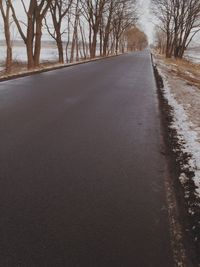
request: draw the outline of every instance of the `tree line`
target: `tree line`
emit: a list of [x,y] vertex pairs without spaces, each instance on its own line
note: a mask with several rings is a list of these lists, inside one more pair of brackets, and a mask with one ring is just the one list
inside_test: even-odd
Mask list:
[[173,56],[176,58],[182,58],[186,49],[187,49],[193,38],[200,30],[200,0],[152,0],[154,13],[158,19],[158,23],[156,33],[157,45],[161,52],[165,54],[168,59]]
[[129,29],[128,29],[125,34],[127,39],[127,47],[128,51],[133,51],[142,50],[148,46],[148,39],[146,34],[137,27],[133,27]]
[[25,46],[27,55],[27,65],[28,69],[37,68],[40,64],[40,58],[42,42],[42,34],[46,31],[56,44],[60,63],[77,61],[81,58],[94,58],[98,55],[103,56],[120,52],[124,52],[127,47],[127,35],[123,34],[129,29],[134,26],[138,19],[136,1],[132,0],[26,0],[19,0],[17,1],[21,6],[23,13],[23,22],[21,19],[21,15],[16,9],[16,1],[12,0],[0,0],[0,13],[2,17],[7,50],[6,61],[6,71],[10,73],[12,66],[12,45],[10,25],[14,23],[19,35]]

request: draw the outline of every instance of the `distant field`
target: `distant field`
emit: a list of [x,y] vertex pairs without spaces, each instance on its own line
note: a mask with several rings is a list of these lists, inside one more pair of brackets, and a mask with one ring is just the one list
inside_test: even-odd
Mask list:
[[[41,62],[52,61],[54,61],[58,59],[58,53],[56,47],[50,46],[46,46],[48,47],[43,47],[41,53]],[[13,59],[14,61],[25,62],[27,61],[26,52],[26,51],[25,47],[21,46],[17,46],[13,47]],[[6,53],[6,48],[4,45],[0,45],[0,60],[1,66],[4,61],[5,61]]]
[[[50,62],[54,62],[58,61],[58,53],[56,45],[52,42],[44,42],[42,45],[41,53],[40,58],[40,62],[43,63]],[[15,41],[13,48],[13,61],[21,63],[25,63],[27,62],[27,58],[26,51],[25,47],[22,42],[17,42]],[[0,40],[0,71],[4,69],[5,68],[3,68],[6,56],[6,47],[3,41]],[[97,46],[97,50],[96,55],[99,56],[100,52]],[[65,56],[65,51],[66,43],[63,44],[64,50],[64,58]],[[70,48],[68,51],[68,59],[70,56]],[[79,55],[81,59],[81,55],[79,53]]]
[[194,47],[196,48],[191,48],[186,51],[185,54],[185,58],[195,63],[196,63],[200,64],[200,47]]

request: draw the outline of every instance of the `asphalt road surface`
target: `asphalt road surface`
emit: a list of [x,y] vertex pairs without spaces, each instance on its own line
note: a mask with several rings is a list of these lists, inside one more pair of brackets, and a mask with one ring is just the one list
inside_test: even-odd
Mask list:
[[160,151],[160,122],[155,83],[149,53],[145,51],[44,73],[0,83],[0,267],[137,267],[173,267],[170,244],[169,227],[164,185],[165,171],[165,160]]

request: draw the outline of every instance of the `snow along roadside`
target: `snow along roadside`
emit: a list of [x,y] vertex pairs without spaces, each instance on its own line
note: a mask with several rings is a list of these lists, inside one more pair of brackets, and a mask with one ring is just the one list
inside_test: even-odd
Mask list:
[[[152,58],[153,60],[153,64],[160,102],[161,109],[166,137],[166,141],[169,149],[169,154],[171,158],[171,169],[174,173],[171,184],[175,203],[177,200],[178,210],[172,210],[172,217],[169,222],[173,224],[177,220],[177,226],[181,226],[181,237],[183,233],[183,239],[181,239],[181,243],[186,251],[186,259],[190,260],[187,264],[177,265],[180,266],[200,266],[200,141],[198,124],[199,120],[200,104],[200,93],[199,89],[192,86],[188,86],[187,82],[180,78],[171,70],[173,66],[170,64],[165,64],[163,60],[159,60],[156,56]],[[176,235],[176,224],[174,229],[172,224],[172,240],[175,244],[179,243],[179,236]],[[171,206],[169,204],[169,211],[171,210]]]
[[[193,130],[195,127],[189,119],[183,107],[175,98],[171,88],[167,79],[159,67],[158,66],[158,70],[163,79],[163,92],[164,96],[167,100],[169,105],[172,107],[173,119],[170,127],[176,130],[177,134],[178,142],[181,147],[183,153],[190,155],[187,163],[182,164],[182,172],[179,179],[183,187],[189,178],[184,170],[190,170],[194,175],[193,180],[196,187],[195,191],[196,195],[200,198],[200,143],[198,140],[198,133]],[[192,209],[188,211],[192,213]],[[187,198],[187,191],[185,197]]]
[[164,118],[169,148],[172,152],[172,156],[176,160],[174,165],[175,169],[174,178],[175,178],[173,187],[174,187],[179,204],[179,211],[181,208],[181,215],[180,220],[183,220],[182,229],[187,241],[189,242],[187,248],[192,253],[189,253],[195,262],[199,262],[193,265],[196,266],[200,266],[200,185],[200,141],[196,118],[198,122],[200,109],[196,109],[200,104],[200,92],[198,88],[194,91],[194,87],[189,86],[186,82],[171,71],[171,64],[166,65],[163,60],[159,60],[156,56],[153,60],[154,69],[158,90],[160,96],[161,106]]

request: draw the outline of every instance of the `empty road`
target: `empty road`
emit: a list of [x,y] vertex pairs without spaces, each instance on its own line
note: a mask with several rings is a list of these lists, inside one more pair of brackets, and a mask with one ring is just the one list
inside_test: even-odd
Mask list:
[[145,51],[79,65],[0,83],[0,266],[5,267],[167,267],[173,266],[164,183],[165,175],[165,159],[160,150],[160,117],[155,84],[149,52]]

